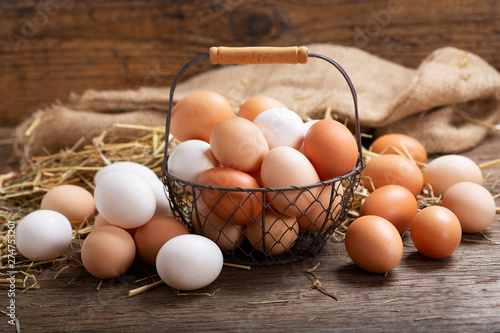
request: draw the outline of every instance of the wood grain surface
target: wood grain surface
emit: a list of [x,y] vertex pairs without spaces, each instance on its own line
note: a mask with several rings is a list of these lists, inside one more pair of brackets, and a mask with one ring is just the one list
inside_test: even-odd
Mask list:
[[[83,1],[63,0],[0,1],[0,126],[16,125],[36,110],[59,100],[66,100],[71,92],[81,93],[88,89],[106,90],[169,86],[174,76],[186,62],[201,54],[206,54],[211,46],[250,46],[255,45],[286,46],[322,42],[353,46],[406,66],[415,67],[431,52],[439,47],[454,46],[478,54],[500,70],[500,7],[495,0],[423,0],[357,0],[353,1],[329,0],[298,1],[290,0],[253,0],[133,1],[89,0]],[[209,69],[208,65],[198,67],[197,72]]]
[[[399,266],[386,275],[368,273],[355,266],[349,258],[342,243],[329,240],[317,256],[293,264],[271,267],[257,267],[247,270],[224,267],[220,276],[214,283],[198,291],[178,294],[166,284],[129,298],[129,290],[151,283],[150,275],[155,274],[155,270],[137,261],[131,269],[119,278],[103,281],[98,291],[100,281],[86,273],[83,267],[64,267],[76,263],[72,260],[56,266],[46,265],[42,272],[33,272],[41,289],[18,292],[16,299],[16,314],[23,332],[297,332],[500,332],[500,219],[497,213],[496,222],[481,235],[464,235],[461,245],[451,257],[441,260],[433,260],[423,257],[414,248],[407,232],[404,241],[404,256]],[[463,154],[480,163],[496,159],[500,150],[500,134],[492,133],[484,143]],[[500,164],[483,170],[486,188],[499,194]],[[8,317],[0,316],[0,332],[15,332],[15,328],[7,324]],[[313,273],[325,291],[336,296],[336,300],[320,291],[313,275],[307,272],[320,263]],[[7,293],[2,291],[0,300],[2,312],[8,303]],[[79,259],[79,248],[76,244],[67,254]],[[496,240],[496,245],[489,243],[486,238]],[[500,196],[495,201],[500,207]],[[34,281],[28,278],[27,285]]]

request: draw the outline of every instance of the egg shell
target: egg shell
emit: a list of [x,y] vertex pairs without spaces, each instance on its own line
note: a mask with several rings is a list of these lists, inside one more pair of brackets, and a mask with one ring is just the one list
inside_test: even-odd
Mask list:
[[421,170],[416,166],[415,162],[410,161],[409,159],[399,155],[387,154],[389,155],[381,155],[373,158],[367,162],[365,167],[361,173],[363,185],[371,192],[385,185],[399,185],[406,188],[415,196],[421,192],[423,185],[423,178]]
[[[261,213],[262,207],[258,192],[244,191],[221,191],[209,189],[205,189],[200,196],[207,206],[211,209],[215,206],[213,213],[225,220],[230,219],[233,223],[245,225],[249,223]],[[198,179],[198,183],[204,185],[210,185],[218,187],[248,189],[256,189],[261,187],[253,177],[242,171],[236,169],[224,167],[217,167],[204,171]]]
[[246,233],[247,238],[257,251],[267,254],[274,255],[279,255],[290,249],[295,243],[298,237],[299,231],[299,225],[295,217],[280,214],[271,210],[266,210],[264,217],[264,221],[262,218],[258,219],[247,226]]
[[404,187],[397,185],[387,185],[379,188],[372,192],[363,202],[360,208],[360,216],[369,215],[374,215],[385,218],[395,226],[400,234],[402,234],[409,229],[411,223],[418,210],[418,204],[414,194]]
[[457,217],[460,222],[463,232],[468,233],[474,233],[481,232],[487,228],[495,221],[496,213],[496,206],[494,198],[488,190],[479,184],[471,182],[461,182],[450,187],[445,193],[442,199],[442,206],[451,210]]
[[[264,187],[276,188],[280,188],[292,186],[301,186],[312,185],[318,183],[320,179],[314,167],[305,156],[296,149],[286,146],[280,146],[271,150],[264,159],[261,169],[261,179]],[[316,199],[320,190],[320,186],[315,186],[306,191],[297,190],[277,191],[279,192],[270,191],[266,193],[267,198],[271,205],[277,210],[285,214],[293,216],[301,216]]]
[[[334,184],[334,185],[321,188],[318,199],[311,204],[304,213],[305,214],[298,218],[299,225],[302,231],[306,230],[313,232],[319,232],[327,230],[333,223],[337,219],[342,207],[341,203],[344,192],[344,190],[341,184]],[[330,206],[330,202],[332,199],[332,189],[335,196]],[[331,212],[330,217],[326,219],[327,212]],[[335,191],[333,188],[335,185]]]
[[158,253],[156,263],[156,268],[160,277],[165,283],[173,288],[181,290],[196,290],[207,286],[216,280],[222,270],[223,264],[223,255],[217,244],[205,237],[197,235],[192,234],[188,235],[182,235],[175,237],[164,244]]
[[381,217],[369,215],[358,218],[351,223],[348,228],[345,235],[345,245],[347,253],[356,265],[370,272],[377,273],[385,273],[390,271],[397,267],[401,261],[403,254],[403,243],[400,234],[393,224]]
[[402,155],[418,162],[418,166],[421,167],[427,162],[427,153],[424,146],[417,140],[407,135],[401,134],[393,133],[383,135],[374,140],[372,144],[370,145],[369,150],[375,153],[382,154],[402,154]]
[[356,165],[358,157],[358,147],[355,138],[346,126],[336,120],[330,119],[322,119],[312,125],[307,132],[304,139],[304,153],[314,166],[322,180],[327,180],[344,175],[353,169]]
[[37,210],[25,216],[18,224],[15,230],[15,243],[18,250],[23,256],[30,260],[41,261],[54,259],[62,255],[68,247],[72,238],[72,227],[69,221],[65,216],[58,212],[49,210]]
[[215,158],[212,153],[209,143],[201,140],[187,140],[174,147],[169,156],[167,165],[169,173],[178,178],[187,181],[195,183],[197,182],[200,175],[203,171],[219,166],[219,162]]
[[465,156],[452,154],[438,157],[427,164],[423,171],[424,182],[431,185],[434,195],[437,196],[443,195],[452,185],[462,182],[473,182],[482,185],[483,183],[483,178],[481,170],[475,162]]
[[280,146],[289,146],[299,150],[303,143],[305,134],[303,121],[298,114],[293,111],[286,108],[271,108],[260,113],[253,121],[253,122],[263,133],[270,149]]
[[99,170],[94,177],[94,183],[96,186],[102,177],[111,172],[116,171],[129,171],[135,173],[143,178],[151,187],[155,196],[156,204],[155,216],[171,216],[172,212],[170,206],[168,196],[169,196],[168,192],[159,178],[156,173],[146,166],[138,163],[127,161],[120,161],[106,166]]
[[[104,226],[114,226],[114,225],[104,219],[101,214],[98,214],[94,220],[94,229],[97,229]],[[126,231],[133,237],[137,229],[138,228],[133,228],[129,229],[123,229]]]
[[157,216],[159,217],[154,217],[144,225],[138,228],[134,235],[134,239],[137,251],[140,257],[147,263],[154,266],[156,262],[156,257],[161,247],[169,240],[177,236],[190,233],[187,227],[180,221],[172,217],[166,216]]
[[265,156],[269,151],[268,145],[264,135],[257,126],[245,118],[237,117],[232,117],[224,119],[216,124],[213,129],[210,138],[210,145],[214,156],[223,166],[233,168],[250,173],[258,171]]
[[411,238],[414,245],[421,254],[427,257],[435,259],[442,259],[448,257],[454,253],[458,247],[461,241],[462,233],[460,222],[453,212],[444,207],[438,206],[428,206],[417,213],[410,226]]
[[201,140],[209,142],[211,132],[215,124],[221,120],[232,116],[233,114],[231,106],[225,97],[217,92],[207,91],[200,91],[188,95],[183,98],[172,108],[170,132],[180,142],[193,139]]
[[40,209],[45,210],[51,210],[56,211],[64,215],[70,222],[72,226],[79,228],[86,224],[93,219],[95,213],[96,207],[92,193],[82,187],[68,184],[69,185],[59,185],[49,190],[43,197],[40,204]]
[[213,213],[201,199],[197,199],[197,210],[193,209],[192,216],[192,224],[196,233],[209,238],[217,244],[222,249],[226,251],[232,251],[239,247],[245,241],[245,233],[244,235],[245,226],[241,225],[235,224],[228,220],[222,219]]
[[127,271],[131,266],[135,258],[136,250],[134,240],[130,234],[121,228],[114,226],[104,226],[91,232],[84,240],[81,250],[81,254],[82,262],[87,271],[94,276],[101,279],[109,279],[119,276]]
[[278,100],[267,96],[255,96],[245,101],[240,107],[238,112],[238,116],[248,119],[249,121],[253,121],[259,114],[269,109],[274,108],[285,108],[284,104]]
[[139,227],[149,221],[153,216],[156,210],[156,199],[153,191],[151,187],[141,176],[129,171],[120,170],[106,174],[95,187],[94,196],[96,205],[99,212],[103,218],[114,225],[127,229]]
[[[303,126],[304,126],[304,137],[305,139],[305,135],[313,124],[319,121],[319,119],[315,119],[307,121],[306,121]],[[303,142],[299,150],[300,152],[304,154],[304,142]]]

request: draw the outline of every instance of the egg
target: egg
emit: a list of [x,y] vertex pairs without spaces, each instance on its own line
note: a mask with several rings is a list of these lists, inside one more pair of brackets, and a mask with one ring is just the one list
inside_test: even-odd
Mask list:
[[177,140],[182,141],[194,139],[201,140],[209,142],[211,132],[215,124],[221,120],[232,116],[233,114],[231,106],[225,97],[217,92],[207,91],[199,91],[188,95],[181,99],[174,107],[171,114],[170,132]]
[[[261,213],[262,208],[262,204],[257,193],[242,191],[221,191],[209,189],[204,189],[200,196],[207,206],[211,209],[215,206],[213,213],[225,220],[230,219],[233,223],[245,225],[249,223]],[[199,184],[219,187],[249,189],[255,189],[260,187],[256,180],[245,172],[236,169],[224,167],[217,167],[205,171],[201,174],[198,180]]]
[[[108,226],[112,226],[114,225],[104,219],[101,214],[98,214],[94,220],[94,229],[97,229],[101,227]],[[137,229],[138,228],[133,228],[129,229],[123,229],[126,231],[133,237]]]
[[273,98],[266,96],[255,96],[245,101],[240,107],[238,112],[238,116],[248,119],[249,121],[253,121],[256,117],[258,115],[264,111],[273,108],[285,108],[285,105],[279,101]]
[[424,182],[431,186],[434,194],[436,196],[444,195],[447,189],[460,182],[473,182],[482,185],[483,181],[483,178],[481,170],[475,162],[465,156],[452,154],[438,157],[430,162],[423,170],[423,174]]
[[295,217],[280,214],[271,210],[267,210],[264,215],[264,219],[260,218],[248,225],[246,231],[247,238],[257,251],[267,254],[274,255],[279,255],[290,249],[295,243],[298,237],[299,231],[299,225]]
[[468,233],[474,233],[481,232],[487,228],[495,221],[496,213],[496,206],[494,198],[488,190],[479,184],[471,182],[460,182],[450,187],[445,193],[442,199],[442,206],[451,210],[457,217],[460,223],[463,232]]
[[154,217],[145,224],[139,227],[135,233],[134,238],[137,252],[141,258],[147,263],[154,266],[155,264],[157,255],[161,247],[169,240],[177,236],[190,233],[187,227],[180,221],[172,217],[166,216],[159,216]]
[[181,290],[196,290],[207,286],[216,280],[222,270],[223,264],[223,255],[217,244],[205,237],[198,235],[191,234],[189,235],[182,235],[175,237],[164,244],[158,253],[156,261],[156,268],[160,277],[165,283],[173,288]]
[[460,222],[453,212],[444,207],[438,206],[428,206],[417,213],[412,221],[410,228],[412,242],[418,251],[424,256],[435,259],[442,259],[448,257],[454,253],[458,247],[461,241],[462,233]]
[[304,154],[309,159],[316,169],[318,174],[322,180],[328,180],[345,174],[352,170],[356,165],[358,157],[358,150],[357,143],[354,137],[347,127],[339,122],[332,119],[322,119],[312,125],[307,132],[304,139]]
[[412,221],[418,210],[418,204],[414,194],[404,187],[399,185],[387,185],[379,188],[372,192],[362,203],[360,209],[360,216],[373,215],[385,218],[395,226],[400,234],[403,234],[409,228]]
[[153,170],[146,166],[138,163],[126,161],[120,161],[106,166],[99,170],[94,177],[94,184],[97,185],[102,177],[111,172],[121,170],[133,172],[142,177],[150,186],[154,194],[156,203],[155,216],[171,216],[172,214],[168,198],[169,194],[162,182]]
[[[298,219],[299,224],[301,229],[313,232],[319,232],[327,230],[333,223],[333,221],[337,219],[342,207],[341,203],[344,192],[342,185],[340,184],[335,184],[331,186],[324,186],[320,191],[318,199],[312,203]],[[333,191],[334,198],[332,198],[332,186],[335,186],[336,190]],[[330,217],[326,220],[326,216],[328,211],[330,212]],[[330,201],[332,202],[330,207]]]
[[280,146],[289,146],[298,150],[302,146],[305,134],[303,121],[298,114],[293,111],[286,108],[273,108],[262,112],[252,121],[263,133],[270,149]]
[[233,168],[250,173],[258,171],[265,156],[270,151],[264,135],[256,125],[247,119],[239,117],[231,117],[218,122],[213,129],[210,138],[210,145],[214,156],[223,166]]
[[402,154],[417,162],[417,165],[422,166],[427,162],[427,153],[424,146],[417,140],[407,135],[394,133],[392,134],[386,134],[379,137],[373,141],[369,148],[370,151],[380,154]]
[[[303,126],[304,126],[304,137],[305,139],[305,135],[308,131],[312,125],[319,121],[319,119],[312,119],[314,120],[309,120],[305,122]],[[304,141],[299,149],[301,153],[304,153]]]
[[40,261],[51,260],[60,256],[67,250],[72,238],[72,227],[69,220],[65,216],[58,212],[49,210],[37,210],[25,216],[18,224],[15,230],[15,243],[18,250],[23,256],[30,260]]
[[169,173],[178,178],[187,181],[195,183],[197,182],[200,174],[204,171],[220,165],[213,155],[209,143],[201,140],[187,140],[175,146],[169,155],[167,165]]
[[108,279],[117,277],[126,272],[131,266],[134,260],[136,252],[135,244],[131,235],[121,228],[114,226],[104,226],[91,232],[84,240],[81,250],[81,256],[82,262],[86,270],[95,277],[102,279]]
[[127,229],[139,227],[147,222],[153,217],[156,210],[156,199],[153,191],[149,184],[140,176],[130,171],[121,170],[108,173],[103,177],[96,186],[94,192],[94,197],[97,208],[103,218],[114,225]]
[[72,226],[79,228],[93,219],[95,213],[96,207],[92,193],[82,187],[74,185],[59,185],[49,190],[43,197],[40,204],[40,209],[45,210],[51,210],[56,211],[64,215],[70,222]]
[[402,260],[403,252],[403,243],[400,234],[394,225],[382,217],[370,215],[366,215],[358,218],[350,224],[345,234],[345,247],[349,256],[356,265],[367,271],[375,273],[385,273],[390,271],[397,267]]
[[380,155],[369,160],[361,173],[363,185],[371,192],[385,185],[399,185],[404,187],[410,191],[415,196],[421,192],[423,185],[423,177],[421,171],[414,162],[409,160],[409,159],[399,155],[387,154],[389,155]]
[[[264,187],[275,188],[280,188],[292,186],[304,186],[318,183],[320,179],[314,167],[305,156],[296,149],[286,146],[280,146],[271,150],[266,156],[263,161],[261,169],[261,179]],[[321,188],[317,186],[305,191],[297,190],[277,191],[270,191],[266,193],[267,198],[270,204],[277,210],[287,215],[298,216],[302,215],[307,209],[316,199]]]
[[222,219],[212,212],[200,198],[196,201],[197,209],[193,209],[192,216],[192,224],[196,233],[207,237],[213,241],[222,249],[226,251],[233,251],[243,243],[245,239],[244,230],[246,226],[235,224],[228,220]]

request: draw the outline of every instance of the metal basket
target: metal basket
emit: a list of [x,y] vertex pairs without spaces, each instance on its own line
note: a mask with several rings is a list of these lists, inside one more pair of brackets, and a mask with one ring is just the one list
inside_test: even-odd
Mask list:
[[[355,189],[359,184],[361,172],[364,166],[362,151],[356,92],[348,76],[341,66],[330,58],[320,54],[308,53],[305,47],[272,48],[268,47],[250,47],[248,48],[211,48],[209,54],[195,58],[183,67],[173,81],[170,92],[169,107],[166,124],[166,141],[169,137],[174,91],[179,81],[186,71],[198,62],[209,60],[211,64],[286,63],[306,63],[308,58],[318,58],[331,64],[342,74],[350,89],[353,98],[355,118],[355,135],[358,147],[358,160],[355,168],[345,175],[329,180],[306,186],[293,186],[282,188],[264,188],[250,189],[217,187],[194,183],[177,178],[169,173],[167,165],[167,148],[162,168],[163,175],[162,180],[169,195],[169,200],[174,216],[179,219],[193,232],[209,237],[221,246],[225,262],[244,265],[257,266],[283,264],[298,261],[316,254],[345,217],[352,203]],[[245,228],[233,223],[230,216],[222,216],[216,205],[221,200],[231,200],[236,205],[234,196],[243,197],[249,200],[259,200],[263,211],[249,223],[257,223],[258,227],[252,227],[252,244],[247,235],[250,231],[250,224]],[[296,200],[302,196],[309,196],[311,203],[293,222],[289,217],[271,209],[273,200],[287,199],[290,206],[296,208]],[[274,222],[282,228],[286,221],[286,230],[278,234],[273,234]],[[218,194],[216,202],[204,203],[212,199],[214,193]],[[231,56],[221,60],[218,56],[227,54]],[[245,210],[241,204],[237,208],[240,212]],[[300,229],[295,223],[301,218]],[[315,209],[316,214],[309,214],[309,210]],[[256,242],[255,229],[259,238]]]

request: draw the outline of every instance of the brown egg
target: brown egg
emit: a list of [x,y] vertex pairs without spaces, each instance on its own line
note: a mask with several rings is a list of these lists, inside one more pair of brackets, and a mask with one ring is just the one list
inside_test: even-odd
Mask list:
[[491,193],[481,185],[473,182],[460,182],[450,187],[445,193],[442,199],[442,206],[451,210],[456,215],[460,222],[463,232],[468,233],[474,233],[481,232],[487,228],[495,221],[496,215],[496,206],[495,201]]
[[[94,221],[94,229],[97,229],[104,226],[115,226],[103,218],[101,214],[99,213],[96,217]],[[137,229],[138,228],[133,228],[129,229],[121,228],[124,229],[126,231],[133,237]]]
[[478,165],[473,160],[461,155],[449,154],[451,155],[446,155],[440,156],[428,163],[426,167],[423,170],[423,174],[424,182],[430,185],[435,196],[444,195],[449,188],[455,184],[462,182],[473,182],[479,185],[483,185],[483,177],[482,172]]
[[447,208],[440,206],[429,206],[424,208],[416,214],[411,224],[410,231],[412,241],[414,245],[421,254],[427,257],[435,259],[443,259],[453,254],[460,244],[462,235],[462,231],[460,223],[455,214]]
[[225,97],[218,93],[210,91],[200,91],[188,95],[180,100],[175,106],[172,111],[170,132],[177,140],[182,141],[197,139],[209,142],[210,136],[212,129],[216,123],[225,118],[231,117],[233,115],[231,106]]
[[370,272],[377,273],[385,273],[390,271],[397,267],[401,261],[403,254],[403,243],[400,234],[393,224],[381,217],[371,215],[367,215],[354,220],[349,226],[345,235],[345,245],[347,253],[356,265]]
[[273,98],[265,96],[256,96],[249,99],[242,104],[239,109],[238,116],[248,119],[250,121],[252,121],[262,112],[272,108],[285,108],[285,105],[279,101]]
[[156,262],[156,258],[159,251],[164,244],[171,239],[177,236],[190,233],[187,227],[180,221],[172,217],[166,216],[159,216],[154,217],[145,224],[138,228],[134,236],[135,243],[139,256],[147,263],[154,266]]
[[417,140],[409,136],[402,134],[387,134],[379,137],[370,145],[369,150],[379,154],[402,154],[407,157],[410,155],[411,159],[416,160],[418,167],[423,167],[427,160],[427,153],[423,145]]
[[363,185],[371,192],[385,185],[399,185],[406,188],[415,196],[421,192],[423,185],[423,178],[421,170],[416,166],[415,162],[409,160],[409,159],[399,155],[387,154],[389,155],[381,155],[373,158],[367,162],[365,167],[361,174]]
[[[251,192],[239,191],[221,191],[205,189],[200,196],[207,206],[211,208],[216,205],[212,212],[224,220],[230,219],[233,223],[245,225],[249,223],[261,213],[262,208],[262,204],[257,193],[252,194]],[[260,186],[254,178],[246,173],[236,169],[224,167],[217,167],[206,170],[202,173],[198,180],[198,184],[230,188],[253,189],[260,188]]]
[[307,230],[307,231],[316,232],[324,231],[329,228],[337,217],[342,208],[341,203],[344,190],[341,184],[339,185],[334,184],[333,186],[336,186],[337,190],[334,194],[335,196],[331,205],[331,214],[329,219],[325,221],[332,194],[332,187],[326,186],[322,188],[317,201],[308,207],[304,215],[300,216],[298,219],[299,224],[302,231]]
[[[270,210],[265,212],[265,219],[264,223],[261,218],[253,222],[247,227],[246,232],[247,238],[257,251],[268,254],[275,255],[281,254],[291,248],[297,240],[299,231],[299,225],[295,217],[283,215],[279,217],[279,214]],[[264,238],[265,240],[265,249],[264,246]]]
[[131,235],[121,228],[114,226],[104,226],[91,232],[84,240],[81,250],[81,254],[82,262],[87,271],[94,276],[101,279],[110,279],[121,275],[131,266],[134,260],[136,252],[135,244]]
[[210,136],[210,143],[213,155],[223,166],[234,168],[246,172],[252,173],[258,171],[265,156],[269,151],[268,144],[264,135],[257,126],[247,119],[239,117],[231,117],[222,120],[215,125]]
[[47,210],[52,210],[60,213],[66,217],[69,220],[73,227],[79,228],[91,221],[95,213],[96,208],[93,196],[90,192],[80,186],[72,185],[60,185],[49,190],[43,197],[40,205],[40,209]]
[[[314,167],[305,156],[296,149],[286,146],[278,146],[270,151],[265,158],[262,164],[261,171],[261,179],[264,186],[272,188],[280,188],[292,186],[305,186],[315,184],[319,181],[319,177]],[[306,191],[296,190],[289,190],[281,192],[277,192],[271,191],[266,193],[267,198],[271,205],[277,210],[287,215],[296,216],[302,215],[306,210],[315,200],[319,193],[320,187],[313,187]]]
[[360,209],[360,216],[370,215],[374,215],[385,218],[395,226],[400,234],[403,234],[410,226],[411,222],[418,211],[418,205],[414,194],[404,187],[397,185],[387,185],[379,188],[372,192],[363,202]]
[[228,251],[234,250],[244,242],[245,238],[244,232],[245,226],[234,224],[227,220],[220,218],[212,212],[210,210],[202,200],[198,199],[197,203],[197,207],[199,214],[199,220],[196,214],[196,212],[193,208],[192,219],[192,224],[196,233],[203,235],[213,241],[222,249]]
[[356,165],[358,157],[358,149],[356,141],[350,130],[340,122],[330,119],[323,119],[314,123],[308,130],[304,139],[303,147],[305,156],[309,159],[316,169],[319,175],[322,180],[328,180],[345,174],[352,170]]

